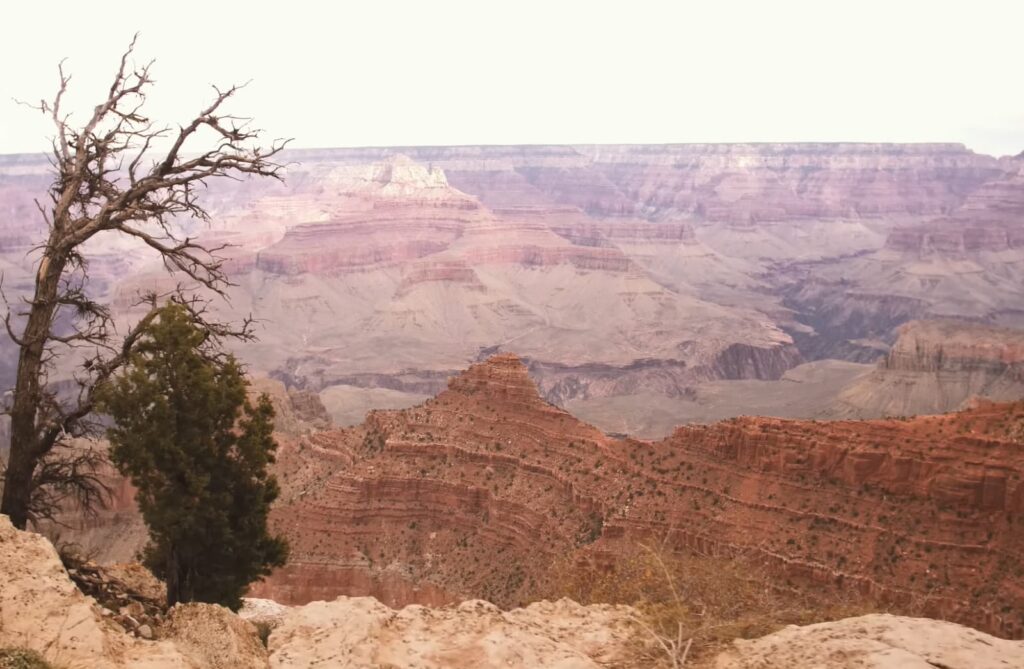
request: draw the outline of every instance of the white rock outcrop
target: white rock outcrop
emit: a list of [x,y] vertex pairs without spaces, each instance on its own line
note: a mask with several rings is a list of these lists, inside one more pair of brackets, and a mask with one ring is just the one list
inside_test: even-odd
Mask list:
[[82,594],[68,576],[53,545],[40,535],[15,529],[6,516],[0,515],[0,647],[24,648],[37,651],[48,661],[62,669],[261,669],[268,667],[267,654],[250,625],[222,607],[204,604],[179,605],[170,611],[167,623],[158,631],[161,641],[147,641],[130,636],[114,623],[106,619],[95,600]]
[[720,655],[714,664],[715,669],[789,669],[794,668],[865,669],[1005,669],[1024,667],[1024,641],[1013,641],[997,638],[958,624],[930,619],[902,617],[885,614],[871,614],[858,617],[804,626],[790,626],[759,639],[734,641],[732,649]]
[[[15,530],[6,516],[0,516],[0,647],[30,648],[61,669],[304,669],[308,667],[414,669],[589,669],[649,666],[633,654],[643,638],[633,621],[637,612],[627,606],[581,605],[566,599],[505,611],[479,599],[441,608],[409,606],[397,611],[370,597],[341,597],[331,602],[315,602],[299,607],[283,607],[269,600],[248,600],[241,617],[215,605],[191,604],[176,606],[154,632],[155,642],[131,637],[106,617],[93,599],[82,594],[69,579],[52,544],[40,535]],[[789,669],[794,668],[855,669],[1006,669],[1024,667],[1024,642],[1000,639],[957,624],[927,619],[875,614],[800,627],[792,626],[758,639],[734,641],[732,647],[709,662],[716,669]],[[269,638],[269,655],[258,639],[255,628],[243,616],[274,626]]]
[[592,669],[622,665],[633,630],[629,607],[604,605],[583,606],[569,600],[536,603],[524,608],[505,612],[484,601],[474,600],[442,609],[411,605],[396,611],[369,597],[341,597],[331,602],[315,602],[289,610],[269,638],[272,668],[295,669],[317,666],[345,669],[373,667],[432,669]]
[[404,155],[398,154],[379,162],[365,165],[348,165],[335,168],[324,178],[325,187],[342,194],[355,195],[363,194],[385,199],[400,198],[429,199],[461,199],[472,201],[471,197],[451,187],[443,170],[437,166],[421,164]]

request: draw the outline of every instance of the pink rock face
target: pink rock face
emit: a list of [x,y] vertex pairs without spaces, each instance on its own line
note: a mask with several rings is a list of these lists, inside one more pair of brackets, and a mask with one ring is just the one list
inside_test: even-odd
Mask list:
[[455,236],[457,222],[453,221],[432,223],[429,227],[417,225],[401,226],[393,216],[387,219],[389,229],[384,233],[370,221],[360,220],[348,225],[342,221],[293,227],[281,243],[261,252],[255,265],[262,270],[277,274],[328,274],[404,263],[442,251]]
[[[939,214],[960,204],[968,193],[1003,171],[996,159],[971,153],[960,145],[794,144],[723,145],[600,146],[574,147],[587,162],[571,165],[567,155],[527,164],[508,160],[525,181],[554,201],[573,205],[593,214],[608,215],[678,212],[717,222],[740,223],[814,217],[877,216],[887,214]],[[507,201],[509,192],[525,193],[526,187],[510,178],[482,178],[465,170],[452,183],[484,200]]]
[[894,230],[886,244],[886,248],[923,257],[935,256],[953,259],[974,258],[979,254],[1024,249],[1024,169],[983,185],[968,196],[963,205],[950,215],[911,227],[902,227]]
[[898,338],[883,363],[886,369],[909,371],[934,371],[953,372],[966,369],[978,372],[987,368],[1000,375],[1019,381],[1024,381],[1024,332],[1014,329],[955,322],[933,321],[915,321],[900,327]]
[[[676,398],[693,396],[695,384],[718,379],[776,379],[803,360],[832,356],[871,362],[894,337],[892,328],[914,316],[955,315],[994,320],[1015,318],[1024,304],[1022,186],[1019,161],[977,155],[958,145],[800,144],[428,147],[292,151],[286,183],[216,183],[204,197],[213,219],[209,228],[181,220],[182,228],[208,245],[230,244],[220,254],[234,284],[225,314],[233,319],[253,314],[261,323],[263,343],[237,350],[256,369],[322,392],[336,385],[349,398],[373,387],[422,394],[436,389],[436,379],[491,352],[513,348],[527,358],[547,399],[564,401],[651,392]],[[31,200],[46,188],[45,161],[30,157],[0,159],[0,201],[12,218],[0,222],[0,268],[13,298],[31,289],[31,267],[23,252],[43,233]],[[173,287],[149,251],[105,238],[88,250],[95,294],[125,315],[143,290]]]
[[[422,184],[430,178],[426,169],[403,160],[401,174],[385,170],[366,186],[361,182],[344,181],[335,206],[342,212],[325,222],[303,224],[290,228],[282,240],[259,253],[256,267],[270,273],[290,275],[311,274],[328,275],[354,271],[369,271],[390,267],[414,267],[404,281],[405,288],[422,282],[424,267],[466,267],[466,271],[448,275],[460,282],[471,281],[473,265],[514,265],[534,268],[568,264],[581,269],[621,272],[631,268],[630,260],[615,248],[596,248],[561,237],[550,228],[549,219],[558,217],[557,211],[550,217],[547,209],[490,211],[474,199],[439,181],[434,188],[424,188]],[[578,210],[567,210],[568,215],[582,218]],[[404,178],[406,182],[395,184],[395,178]],[[435,282],[444,274],[434,273]],[[634,224],[654,228],[654,224]]]

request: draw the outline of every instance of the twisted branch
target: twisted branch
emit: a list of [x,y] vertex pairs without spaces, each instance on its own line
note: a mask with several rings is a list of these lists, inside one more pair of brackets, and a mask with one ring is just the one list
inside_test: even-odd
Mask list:
[[[95,433],[95,390],[127,362],[162,302],[168,299],[184,304],[209,333],[212,348],[224,338],[252,339],[252,319],[246,319],[239,325],[220,323],[209,317],[208,304],[180,284],[170,295],[147,294],[142,300],[149,310],[119,338],[109,308],[89,297],[87,264],[81,246],[100,233],[120,234],[140,241],[160,256],[167,271],[183,275],[196,287],[223,298],[230,283],[219,254],[225,246],[209,246],[183,233],[180,223],[186,219],[211,219],[199,196],[212,180],[254,176],[282,179],[283,165],[275,160],[289,142],[277,140],[265,149],[256,144],[262,132],[250,126],[250,119],[225,113],[222,108],[245,85],[214,89],[213,100],[179,128],[165,154],[151,158],[154,143],[173,134],[172,128],[155,125],[144,113],[152,62],[136,67],[132,62],[137,34],[123,53],[106,96],[81,127],[74,126],[62,106],[71,78],[59,63],[59,87],[52,101],[30,106],[45,114],[55,126],[51,162],[55,172],[46,203],[36,202],[48,229],[36,274],[35,296],[16,314],[8,306],[3,322],[9,337],[19,348],[18,379],[11,408],[12,426],[11,461],[34,476],[33,490],[55,488],[57,496],[42,496],[32,509],[34,516],[63,499],[61,481],[68,477],[88,483],[84,460],[53,460],[51,454],[71,438]],[[84,348],[89,351],[73,379],[79,390],[72,399],[49,385],[49,372],[64,350]],[[196,153],[185,153],[193,140],[205,131],[218,140],[212,149]],[[27,475],[9,466],[6,481]],[[96,502],[97,496],[77,491],[83,502]],[[19,503],[4,492],[4,509]]]

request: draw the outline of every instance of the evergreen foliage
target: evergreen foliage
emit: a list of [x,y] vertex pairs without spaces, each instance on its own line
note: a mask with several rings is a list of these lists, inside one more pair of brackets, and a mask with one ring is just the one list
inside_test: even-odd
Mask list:
[[101,407],[115,422],[108,430],[111,460],[122,474],[129,476],[138,491],[136,497],[151,538],[143,553],[144,564],[167,583],[167,605],[190,601],[218,603],[237,611],[246,587],[285,562],[288,550],[285,540],[268,534],[267,515],[280,490],[267,468],[274,461],[273,408],[265,393],[254,404],[247,399],[247,381],[233,356],[221,354],[209,345],[209,335],[182,304],[170,303],[162,309],[138,345],[126,370],[101,389]]
[[[149,118],[144,108],[152,83],[151,64],[135,65],[135,37],[122,56],[107,93],[79,125],[65,106],[71,75],[58,65],[59,85],[53,98],[32,106],[55,124],[51,158],[53,178],[45,196],[36,202],[47,234],[35,243],[34,284],[29,294],[18,300],[5,298],[0,275],[0,301],[13,306],[0,317],[0,323],[18,350],[14,390],[1,408],[10,418],[10,449],[1,469],[0,509],[17,529],[26,529],[30,521],[52,520],[71,504],[87,512],[103,505],[108,491],[94,472],[103,462],[94,452],[77,448],[74,439],[94,436],[99,428],[96,416],[99,390],[130,361],[136,343],[157,315],[162,299],[154,290],[138,296],[147,309],[135,323],[117,322],[111,307],[96,300],[89,280],[88,247],[128,239],[156,253],[178,283],[173,293],[214,336],[252,340],[251,319],[237,325],[202,320],[204,306],[213,295],[223,295],[229,283],[220,245],[206,245],[185,233],[194,227],[183,222],[209,222],[210,216],[199,197],[213,181],[258,176],[281,179],[284,165],[273,162],[288,141],[258,146],[259,132],[244,118],[222,109],[242,87],[214,88],[215,96],[191,120],[171,127]],[[72,377],[54,373],[71,362],[77,366]],[[205,289],[202,298],[193,292],[196,285]]]

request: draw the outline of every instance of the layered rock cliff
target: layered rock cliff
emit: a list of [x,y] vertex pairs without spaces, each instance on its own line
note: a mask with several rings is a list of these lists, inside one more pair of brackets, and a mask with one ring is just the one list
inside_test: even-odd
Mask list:
[[914,321],[901,326],[896,342],[874,371],[843,391],[837,399],[835,414],[858,417],[892,416],[937,413],[958,409],[972,398],[979,397],[1002,401],[1024,398],[1024,331],[961,321]]
[[434,399],[412,410],[372,412],[359,428],[315,434],[282,449],[279,472],[285,492],[273,516],[294,547],[291,564],[256,589],[258,593],[292,603],[324,598],[333,591],[378,595],[391,604],[480,596],[505,606],[523,601],[544,584],[550,560],[590,550],[613,557],[644,539],[656,538],[677,549],[743,555],[790,577],[856,589],[897,605],[915,602],[928,614],[965,622],[1005,635],[1024,635],[1024,579],[1015,557],[1024,546],[1024,404],[984,405],[964,412],[909,420],[820,422],[746,417],[707,426],[684,426],[660,443],[613,439],[542,400],[518,358],[503,354],[471,368]]
[[[773,379],[797,362],[829,356],[869,362],[894,339],[893,328],[909,319],[944,314],[1019,321],[1024,298],[1019,226],[1023,186],[1018,159],[997,160],[952,144],[752,144],[410,147],[290,151],[287,182],[243,181],[211,185],[202,198],[212,217],[209,227],[181,219],[182,232],[209,245],[231,244],[222,254],[234,284],[225,317],[255,316],[261,324],[261,343],[236,351],[255,369],[331,395],[341,417],[367,406],[376,386],[391,387],[419,377],[417,394],[438,389],[425,383],[475,361],[483,351],[515,350],[530,359],[546,396],[564,402],[633,393],[643,385],[667,398],[693,393],[707,379]],[[33,202],[47,185],[45,156],[0,157],[0,265],[10,300],[31,290],[31,269],[24,253],[44,230]],[[176,284],[148,249],[106,235],[87,249],[94,296],[128,321],[140,290],[164,290]],[[0,364],[0,388],[11,373]]]
[[815,328],[819,340],[797,337],[802,352],[809,357],[824,357],[840,353],[842,344],[851,340],[879,338],[893,340],[892,328],[908,320],[923,318],[959,317],[979,320],[1019,322],[1024,302],[1024,171],[1015,166],[1000,177],[984,183],[964,198],[961,205],[941,217],[897,225],[890,230],[882,248],[854,254],[842,259],[791,266],[782,275],[787,304],[800,313],[799,319]]
[[[231,292],[237,315],[252,313],[264,322],[290,325],[270,328],[262,343],[238,351],[271,375],[335,398],[355,397],[349,405],[363,406],[357,394],[379,388],[418,394],[438,392],[448,374],[488,353],[514,348],[529,358],[547,397],[559,401],[628,392],[645,383],[657,392],[679,395],[703,380],[726,378],[777,378],[801,359],[788,336],[750,304],[717,304],[712,295],[726,285],[749,291],[757,283],[743,264],[730,262],[700,242],[687,222],[653,222],[637,218],[595,219],[577,207],[545,200],[535,206],[489,207],[478,198],[454,188],[440,166],[452,161],[417,161],[384,152],[380,163],[325,163],[308,167],[313,177],[295,197],[312,219],[289,227],[280,240],[258,251],[249,266],[236,257],[236,269],[249,272]],[[352,407],[337,406],[339,416]]]
[[544,201],[571,205],[600,216],[629,214],[662,217],[672,214],[692,215],[710,221],[742,223],[793,218],[869,216],[888,214],[940,214],[960,204],[968,193],[1005,170],[997,159],[973,153],[959,144],[738,144],[428,147],[304,151],[299,154],[303,161],[371,162],[398,153],[444,168],[453,186],[496,206]]

